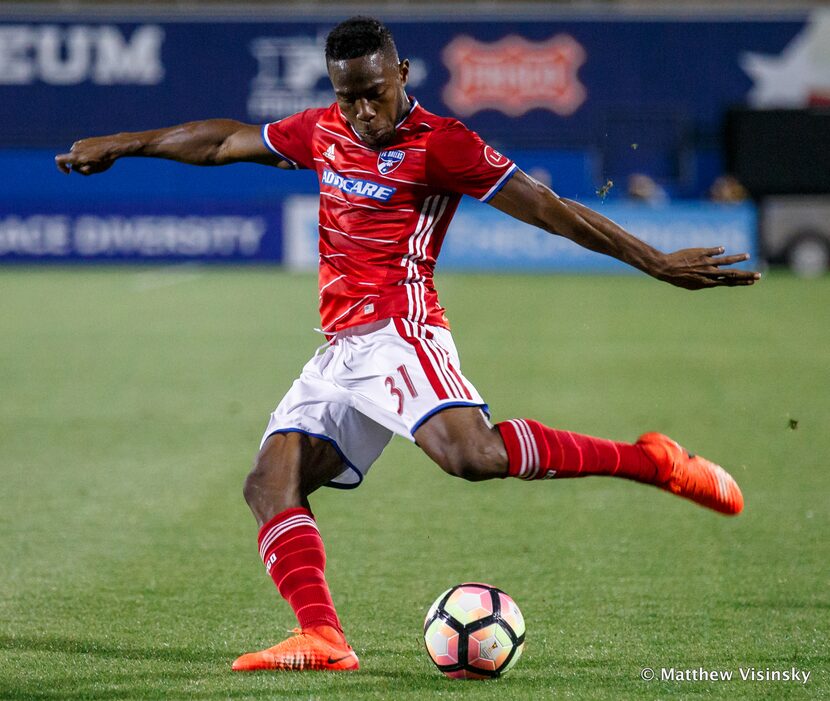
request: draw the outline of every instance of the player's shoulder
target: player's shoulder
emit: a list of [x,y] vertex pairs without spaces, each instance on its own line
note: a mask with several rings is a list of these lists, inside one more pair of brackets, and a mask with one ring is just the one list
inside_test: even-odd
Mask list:
[[425,109],[420,104],[416,104],[416,108],[412,117],[412,121],[425,132],[438,133],[444,134],[464,131],[468,132],[469,130],[462,122],[455,118],[436,114]]
[[451,148],[455,145],[464,146],[477,139],[477,135],[459,120],[453,117],[438,115],[421,108],[413,119],[422,136],[429,151],[436,148],[443,149]]
[[333,121],[338,113],[336,111],[337,107],[336,102],[326,107],[317,107],[309,108],[300,113],[303,117],[304,121],[312,125],[316,125],[318,123],[324,123]]
[[312,107],[275,120],[269,123],[272,125],[294,126],[303,125],[313,128],[316,124],[329,118],[335,104],[327,107]]

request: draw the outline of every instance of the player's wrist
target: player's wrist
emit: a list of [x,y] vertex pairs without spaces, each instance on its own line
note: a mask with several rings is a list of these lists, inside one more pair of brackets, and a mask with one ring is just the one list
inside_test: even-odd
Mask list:
[[141,138],[141,134],[135,133],[123,132],[115,135],[111,142],[108,155],[113,159],[134,156],[145,155],[145,150],[148,145],[148,140]]
[[633,263],[633,265],[652,277],[661,280],[667,280],[670,276],[670,266],[668,258],[663,252],[650,248],[642,252],[638,261]]

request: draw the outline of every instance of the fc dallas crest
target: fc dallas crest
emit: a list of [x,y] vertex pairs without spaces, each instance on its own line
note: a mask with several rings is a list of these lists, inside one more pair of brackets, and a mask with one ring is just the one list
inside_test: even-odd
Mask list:
[[577,69],[584,63],[586,55],[582,46],[570,36],[561,34],[543,42],[531,42],[519,36],[510,35],[495,43],[481,43],[468,36],[458,36],[444,50],[443,59],[450,71],[451,78],[443,93],[444,102],[460,116],[468,116],[487,108],[495,109],[515,118],[534,108],[544,108],[564,116],[572,114],[585,101],[586,91],[577,76]]

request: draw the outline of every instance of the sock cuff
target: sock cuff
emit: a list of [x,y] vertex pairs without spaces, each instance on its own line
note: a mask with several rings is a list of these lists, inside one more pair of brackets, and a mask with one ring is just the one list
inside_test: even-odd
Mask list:
[[538,437],[537,433],[542,426],[539,422],[528,419],[509,419],[496,425],[504,442],[504,446],[507,451],[507,473],[509,477],[518,477],[522,479],[534,479],[552,476],[551,470],[547,470],[543,476],[539,473],[543,468],[540,453],[540,442],[545,440]]
[[264,562],[268,552],[280,537],[284,536],[288,532],[299,527],[310,527],[317,531],[319,531],[311,511],[303,507],[292,507],[281,512],[263,525],[258,534],[259,553]]
[[508,476],[515,477],[519,476],[524,477],[524,473],[529,470],[532,462],[538,463],[538,452],[535,453],[535,462],[534,458],[535,444],[530,428],[525,420],[513,419],[496,424],[505,446],[508,457]]

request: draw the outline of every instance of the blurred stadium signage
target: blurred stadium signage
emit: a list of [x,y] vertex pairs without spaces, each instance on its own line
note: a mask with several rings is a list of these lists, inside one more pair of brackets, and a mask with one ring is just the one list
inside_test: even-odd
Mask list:
[[[29,17],[0,3],[0,159],[12,164],[0,189],[0,261],[277,261],[303,259],[310,244],[310,265],[316,263],[316,185],[313,173],[276,173],[260,168],[169,170],[157,161],[131,160],[91,180],[57,174],[51,157],[84,136],[145,129],[215,116],[264,123],[308,107],[329,105],[334,99],[325,69],[322,43],[335,21],[323,13],[285,20],[275,12],[258,20],[228,5],[228,15],[153,14],[153,8],[102,5],[81,20],[79,13],[34,9]],[[686,19],[668,16],[541,14],[432,18],[423,21],[391,12],[382,14],[395,36],[401,56],[411,59],[409,91],[429,111],[458,117],[504,154],[568,152],[536,159],[561,195],[591,197],[602,182],[642,171],[667,183],[719,168],[716,150],[726,108],[752,99],[767,105],[771,97],[819,104],[827,97],[828,14],[821,11],[759,16],[720,13]],[[450,233],[442,265],[554,269],[600,269],[614,262],[566,247],[568,243],[514,224],[489,208],[464,203]],[[754,218],[751,209],[616,212],[610,203],[599,207],[662,247],[710,240],[750,251]],[[393,146],[380,162],[391,173],[398,160]],[[308,192],[309,200],[284,200]]]
[[294,113],[310,107],[324,105],[331,102],[331,89],[328,81],[324,54],[325,38],[322,34],[315,37],[302,36],[278,37],[267,36],[258,37],[250,43],[250,49],[258,64],[258,71],[251,84],[251,91],[248,99],[247,110],[252,119],[265,121]]
[[[267,121],[280,118],[308,108],[329,104],[334,100],[324,56],[325,46],[325,33],[320,32],[315,36],[302,35],[286,36],[260,36],[250,42],[250,51],[257,61],[258,72],[251,82],[250,92],[247,102],[247,111],[250,119],[256,121]],[[410,87],[416,88],[423,82],[424,72],[423,61],[410,55]]]
[[586,90],[577,77],[577,70],[585,62],[586,54],[582,46],[570,36],[562,34],[543,42],[530,42],[519,36],[511,35],[494,43],[482,43],[464,34],[452,40],[443,51],[443,60],[452,75],[443,92],[444,102],[459,115],[467,117],[489,107],[512,117],[518,117],[535,108],[547,109],[557,114],[567,116],[576,111],[586,98]]
[[[571,147],[619,147],[622,153],[634,141],[641,145],[637,157],[642,159],[665,148],[677,148],[677,134],[700,134],[713,139],[719,132],[724,108],[742,102],[758,84],[758,60],[745,59],[749,55],[777,61],[813,61],[810,75],[820,77],[829,36],[819,11],[808,26],[806,13],[783,19],[718,15],[687,21],[665,17],[576,18],[572,16],[527,18],[416,21],[386,18],[396,38],[401,56],[411,60],[409,89],[427,110],[462,117],[466,124],[503,149],[567,144]],[[4,20],[0,4],[0,146],[57,146],[85,135],[135,130],[218,115],[253,122],[269,121],[311,106],[327,106],[333,99],[323,56],[323,39],[335,22],[327,18],[259,23],[241,14],[226,22],[210,18],[142,21],[134,9],[126,19],[102,9],[84,23],[58,13],[42,21]],[[811,78],[810,95],[822,94],[823,88]]]
[[[633,269],[614,259],[587,250],[562,237],[554,236],[516,221],[489,207],[476,206],[474,202],[463,202],[447,234],[441,256],[442,269],[465,270],[564,271],[629,272]],[[593,208],[663,252],[696,246],[708,247],[723,245],[729,253],[749,252],[753,259],[757,257],[756,209],[753,205],[723,205],[700,202],[652,205],[592,203]]]
[[116,206],[109,207],[106,213],[85,211],[37,212],[21,215],[0,212],[0,262],[106,262],[153,261],[178,262],[191,260],[235,262],[254,261],[278,262],[281,257],[281,229],[274,213],[231,212],[194,215],[171,211],[152,213],[140,212],[134,207]]
[[165,75],[160,53],[165,32],[159,25],[143,25],[135,28],[128,36],[117,26],[110,24],[92,26],[83,24],[62,26],[55,24],[0,24],[0,85],[29,85],[39,83],[58,86],[66,86],[89,82],[100,85],[154,85],[160,83]]
[[776,55],[748,52],[741,56],[741,65],[755,84],[747,97],[751,106],[759,108],[794,108],[812,106],[830,106],[830,9],[814,13],[808,25],[792,39],[780,53]]
[[[633,269],[614,259],[587,250],[562,237],[551,235],[513,219],[493,208],[465,199],[461,204],[445,238],[438,264],[438,270],[499,271],[625,272]],[[730,253],[749,252],[754,259],[757,255],[756,211],[754,205],[722,205],[707,203],[687,203],[658,206],[601,203],[592,206],[659,250],[668,251],[697,246],[724,246]],[[314,270],[318,262],[317,241],[317,217],[318,197],[293,196],[286,201],[284,211],[285,265],[295,270]]]

